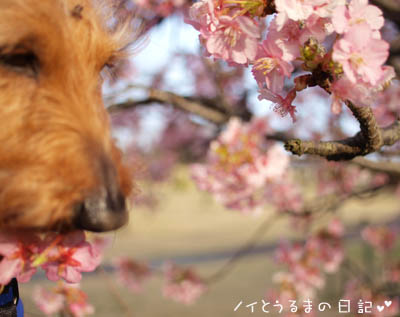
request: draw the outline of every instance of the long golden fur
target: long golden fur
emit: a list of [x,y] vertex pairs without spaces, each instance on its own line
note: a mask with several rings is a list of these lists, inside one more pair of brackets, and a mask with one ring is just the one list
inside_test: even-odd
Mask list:
[[[130,174],[122,164],[121,155],[111,138],[109,118],[102,102],[101,89],[103,79],[101,75],[102,70],[117,61],[124,54],[123,50],[130,39],[126,38],[125,26],[115,22],[105,1],[98,3],[87,0],[1,0],[0,5],[0,221],[0,229],[23,228],[44,230],[82,227],[89,230],[100,231],[115,229],[126,221],[126,206],[121,202],[131,191]],[[85,213],[83,219],[79,213]]]

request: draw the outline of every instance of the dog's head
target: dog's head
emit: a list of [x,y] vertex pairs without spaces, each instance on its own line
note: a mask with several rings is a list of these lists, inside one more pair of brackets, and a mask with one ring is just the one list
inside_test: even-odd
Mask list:
[[21,229],[56,230],[80,228],[95,231],[113,230],[123,225],[128,219],[126,199],[131,190],[131,176],[122,163],[121,155],[111,136],[109,118],[102,102],[102,71],[117,62],[129,40],[124,36],[125,32],[103,3],[94,4],[89,0],[1,0],[0,5],[0,229]]

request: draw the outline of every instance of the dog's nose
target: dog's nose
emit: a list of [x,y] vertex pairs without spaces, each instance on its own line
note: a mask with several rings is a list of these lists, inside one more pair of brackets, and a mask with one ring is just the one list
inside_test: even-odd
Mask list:
[[117,229],[124,225],[128,220],[128,215],[126,198],[120,189],[117,180],[115,169],[113,165],[104,163],[100,165],[101,182],[100,187],[91,194],[81,203],[76,206],[75,213],[75,224],[78,228],[95,232],[103,232]]
[[121,194],[115,195],[104,189],[97,194],[91,196],[86,199],[76,207],[75,225],[80,229],[96,232],[104,232],[117,229],[124,225],[128,220],[128,214],[126,206],[125,197]]

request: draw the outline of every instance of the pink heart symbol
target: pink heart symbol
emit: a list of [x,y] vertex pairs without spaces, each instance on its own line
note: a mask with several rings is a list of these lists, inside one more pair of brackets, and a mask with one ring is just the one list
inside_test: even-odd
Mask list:
[[386,307],[390,307],[392,303],[392,301],[384,301],[384,302],[386,306]]
[[381,312],[384,310],[384,306],[379,306],[378,304],[377,309],[380,313]]

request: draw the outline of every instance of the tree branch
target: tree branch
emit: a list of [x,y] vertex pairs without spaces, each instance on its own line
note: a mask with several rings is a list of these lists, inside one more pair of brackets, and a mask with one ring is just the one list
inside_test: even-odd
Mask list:
[[344,102],[352,112],[354,116],[360,123],[360,128],[362,136],[361,142],[363,142],[364,151],[368,154],[377,150],[381,147],[383,143],[382,137],[382,133],[377,123],[374,115],[371,108],[369,107],[356,106],[349,101]]
[[400,163],[393,162],[387,161],[374,161],[366,159],[362,157],[356,157],[358,158],[354,158],[351,162],[361,167],[369,169],[376,172],[380,172],[387,173],[391,175],[399,177],[400,175]]
[[175,107],[182,110],[195,114],[205,119],[217,124],[221,124],[226,122],[229,118],[227,114],[207,106],[204,103],[193,100],[189,98],[180,96],[174,93],[151,88],[148,88],[148,96],[146,99],[137,101],[130,101],[110,106],[107,110],[111,113],[114,113],[123,110],[134,108],[141,105],[144,105],[158,102],[159,103],[170,104]]
[[303,141],[299,139],[294,139],[290,140],[285,143],[285,149],[296,155],[300,156],[304,154],[308,154],[317,155],[328,159],[337,161],[342,160],[350,160],[357,156],[363,156],[376,151],[380,150],[383,145],[392,145],[400,139],[400,122],[398,119],[391,125],[385,128],[379,128],[372,111],[370,107],[356,106],[347,100],[346,104],[360,124],[360,131],[354,136],[346,139],[335,141]]

